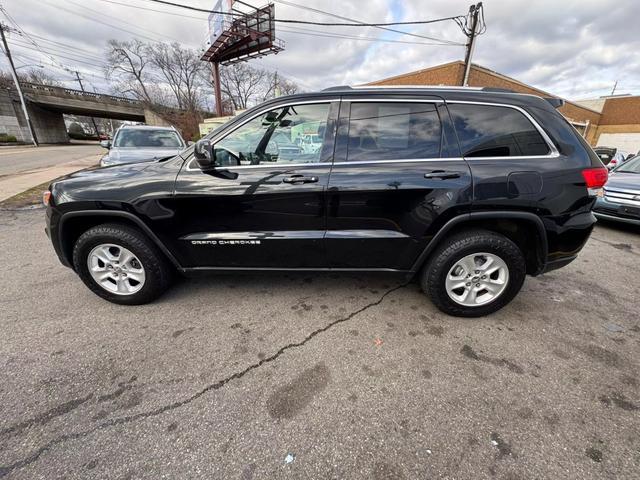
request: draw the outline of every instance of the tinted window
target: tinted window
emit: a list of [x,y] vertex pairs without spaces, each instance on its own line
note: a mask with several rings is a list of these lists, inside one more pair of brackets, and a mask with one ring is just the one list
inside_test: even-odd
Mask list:
[[220,165],[253,165],[279,163],[315,163],[319,162],[326,126],[329,108],[328,104],[313,104],[284,107],[272,110],[246,123],[215,144],[217,160]]
[[169,130],[132,129],[131,129],[121,130],[117,133],[114,143],[114,147],[127,147],[142,148],[146,147],[157,148],[179,148],[183,146],[182,142],[176,132]]
[[463,156],[468,157],[500,157],[545,155],[549,153],[549,147],[539,132],[527,118],[524,114],[517,110],[507,107],[461,104],[450,104],[448,107],[454,122]]
[[439,157],[442,137],[440,120],[434,104],[424,103],[389,103],[382,102],[378,103],[351,103],[347,158],[348,161],[360,161],[398,159],[414,159]]

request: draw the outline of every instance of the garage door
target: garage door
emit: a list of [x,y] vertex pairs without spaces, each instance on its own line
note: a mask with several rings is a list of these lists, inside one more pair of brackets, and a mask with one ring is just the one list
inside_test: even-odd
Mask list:
[[597,146],[603,146],[616,147],[619,149],[629,153],[636,153],[640,151],[640,133],[602,133],[599,137],[597,144]]

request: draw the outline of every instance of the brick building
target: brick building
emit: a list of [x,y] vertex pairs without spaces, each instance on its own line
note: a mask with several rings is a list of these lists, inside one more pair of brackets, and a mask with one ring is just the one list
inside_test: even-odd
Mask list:
[[[595,101],[576,102],[565,100],[565,104],[559,110],[592,145],[603,145],[602,140],[610,146],[618,146],[634,152],[640,150],[640,97],[625,96],[604,98],[601,102]],[[372,82],[369,85],[461,85],[464,74],[464,64],[461,60],[444,64],[380,80]],[[490,87],[510,89],[517,92],[537,95],[545,97],[557,97],[557,96],[526,84],[517,80],[476,64],[473,64],[470,70],[468,85],[472,87]],[[610,134],[625,134],[625,139],[632,138],[632,142],[624,141],[630,145],[624,147],[614,142],[623,140],[621,136],[614,137]],[[635,141],[638,145],[632,149]],[[635,133],[634,137],[628,136]]]

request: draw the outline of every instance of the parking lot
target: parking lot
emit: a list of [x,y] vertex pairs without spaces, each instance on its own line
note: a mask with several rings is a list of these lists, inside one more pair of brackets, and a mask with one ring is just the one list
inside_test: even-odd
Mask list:
[[640,470],[640,300],[638,282],[640,267],[640,230],[599,224],[578,260],[566,268],[525,282],[523,291],[508,307],[486,319],[449,318],[436,310],[414,284],[403,285],[397,277],[354,275],[221,275],[201,280],[182,280],[158,302],[140,307],[123,307],[107,303],[91,293],[70,270],[60,266],[44,233],[43,210],[23,212],[0,212],[1,324],[0,365],[0,478],[56,478],[358,478],[389,479],[432,478],[638,478]]

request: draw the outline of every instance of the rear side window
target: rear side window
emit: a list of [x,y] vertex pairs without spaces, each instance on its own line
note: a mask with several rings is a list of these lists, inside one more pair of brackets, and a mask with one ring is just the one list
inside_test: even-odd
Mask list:
[[459,139],[460,147],[464,157],[499,157],[548,155],[549,147],[540,133],[523,113],[515,109],[507,107],[467,104],[449,104],[448,106]]
[[440,156],[442,133],[441,124],[435,104],[427,103],[397,103],[393,102],[363,103],[351,103],[348,140],[347,161],[359,161],[432,158]]

